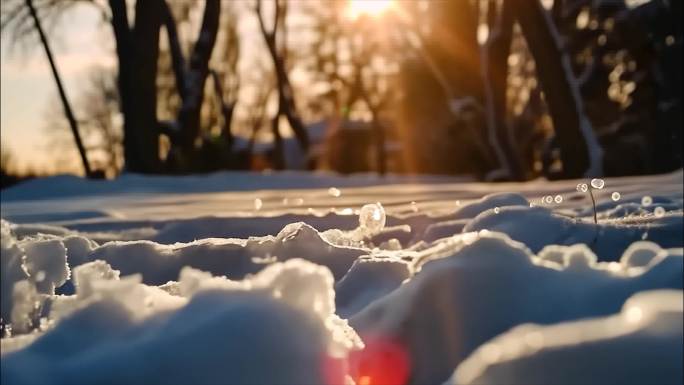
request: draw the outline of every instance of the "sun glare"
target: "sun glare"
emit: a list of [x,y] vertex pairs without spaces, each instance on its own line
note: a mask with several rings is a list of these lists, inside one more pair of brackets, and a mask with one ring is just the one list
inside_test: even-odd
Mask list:
[[392,6],[393,0],[349,0],[348,6],[349,16],[354,19],[358,18],[365,15],[376,17],[380,15],[385,12]]

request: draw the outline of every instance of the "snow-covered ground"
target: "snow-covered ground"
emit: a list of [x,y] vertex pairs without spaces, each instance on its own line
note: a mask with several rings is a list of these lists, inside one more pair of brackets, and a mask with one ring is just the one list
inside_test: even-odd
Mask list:
[[186,383],[263,384],[445,384],[682,383],[683,335],[683,175],[681,171],[666,175],[596,180],[485,184],[445,177],[387,177],[292,173],[263,174],[229,173],[182,177],[150,177],[127,175],[113,181],[91,181],[65,176],[31,181],[2,192],[2,341],[2,384]]

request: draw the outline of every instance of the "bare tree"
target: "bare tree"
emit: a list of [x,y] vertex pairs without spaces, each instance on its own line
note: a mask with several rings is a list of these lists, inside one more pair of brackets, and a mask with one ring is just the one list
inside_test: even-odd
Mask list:
[[[339,2],[331,2],[329,7],[310,7],[309,13],[315,20],[312,27],[313,37],[308,53],[309,67],[315,81],[326,84],[328,89],[325,94],[315,96],[315,106],[325,110],[336,119],[349,119],[352,109],[359,104],[369,112],[373,134],[373,145],[376,156],[376,170],[381,174],[385,174],[387,169],[387,161],[385,131],[385,123],[381,118],[396,91],[391,88],[390,74],[383,68],[378,68],[372,64],[377,60],[384,62],[397,62],[396,47],[381,45],[373,37],[377,25],[364,18],[345,21],[341,14],[346,3]],[[328,105],[320,106],[324,100]]]
[[159,133],[156,114],[157,98],[156,80],[159,51],[159,34],[165,2],[161,0],[136,1],[134,26],[130,27],[128,20],[126,0],[109,0],[111,11],[111,21],[116,42],[116,48],[119,67],[118,84],[121,110],[124,117],[124,139],[125,167],[128,171],[146,173],[156,173],[162,170],[159,154]]
[[563,176],[570,178],[583,176],[587,174],[600,174],[602,170],[601,161],[602,154],[591,125],[585,113],[583,103],[566,53],[563,49],[561,41],[550,16],[538,0],[525,0],[524,4],[512,8],[536,63],[537,75],[543,88],[561,152],[561,158],[563,166]]
[[[119,108],[118,95],[115,72],[102,67],[93,67],[85,77],[80,92],[74,99],[74,113],[78,122],[85,149],[92,169],[101,176],[114,177],[119,173],[123,165],[123,135]],[[64,165],[66,169],[71,169],[73,165],[73,159],[70,153],[66,153],[62,150],[70,144],[70,136],[66,135],[68,123],[62,119],[59,97],[55,96],[50,101],[44,115],[46,136],[50,139],[46,150],[53,154],[53,165]]]
[[214,93],[220,110],[221,120],[221,137],[229,149],[234,145],[234,134],[232,129],[233,117],[237,102],[241,83],[238,68],[238,61],[240,54],[240,43],[237,29],[236,16],[230,7],[223,14],[222,22],[223,26],[221,30],[224,33],[219,33],[219,39],[221,50],[218,62],[218,68],[210,70],[214,86]]
[[498,2],[494,0],[487,0],[487,22],[489,33],[488,38],[481,50],[483,78],[488,129],[493,139],[502,166],[510,178],[517,180],[524,180],[524,173],[519,155],[506,120],[506,100],[508,65],[508,59],[510,52],[513,33],[514,14],[513,9],[516,5],[509,1]]
[[[179,84],[182,103],[178,118],[179,136],[179,146],[187,154],[192,153],[195,141],[200,131],[200,109],[203,103],[205,82],[209,74],[209,61],[215,44],[219,26],[220,0],[207,0],[204,9],[202,23],[198,37],[195,43],[185,75],[185,84]],[[183,63],[174,59],[174,63]],[[181,71],[177,68],[175,72]],[[172,47],[176,44],[172,43]]]
[[20,41],[33,30],[37,32],[41,44],[46,54],[58,91],[64,114],[69,124],[79,155],[85,175],[89,177],[93,176],[76,120],[64,87],[46,34],[43,27],[39,10],[46,13],[49,18],[58,15],[75,2],[64,2],[57,4],[53,2],[41,2],[37,7],[32,0],[25,0],[21,2],[6,2],[2,10],[2,21],[1,26],[2,30],[12,29],[14,33],[11,42]]
[[[286,34],[285,16],[287,11],[287,3],[280,0],[274,0],[274,20],[272,29],[267,29],[262,12],[262,0],[257,0],[255,9],[258,19],[260,28],[273,62],[277,82],[278,98],[278,110],[272,122],[276,154],[275,158],[276,168],[281,169],[285,167],[285,163],[283,151],[282,138],[279,127],[280,116],[286,118],[298,141],[301,149],[308,157],[309,143],[307,131],[298,114],[295,103],[293,91],[289,78],[285,62],[284,52],[286,51],[285,40],[281,37]],[[278,38],[280,32],[281,39]]]
[[88,87],[81,96],[77,107],[80,112],[80,122],[84,132],[84,137],[87,143],[89,135],[92,139],[91,145],[87,146],[89,153],[93,153],[92,160],[96,159],[95,154],[99,155],[102,162],[101,170],[108,176],[114,176],[119,173],[123,164],[123,131],[118,118],[121,114],[118,110],[119,102],[115,74],[106,69],[96,68],[91,71],[88,81]]
[[[162,0],[136,1],[135,24],[132,29],[128,26],[125,0],[109,0],[112,11],[112,23],[117,43],[117,52],[119,59],[119,77],[122,111],[125,117],[125,136],[126,160],[137,165],[136,170],[142,172],[158,172],[163,170],[159,152],[159,135],[164,132],[171,140],[171,151],[167,160],[166,171],[190,171],[196,162],[196,143],[201,133],[201,108],[204,102],[206,80],[212,72],[209,65],[218,34],[221,9],[220,0],[207,0],[204,4],[203,15],[199,33],[186,64],[175,20],[168,4]],[[156,114],[157,104],[157,61],[160,56],[159,39],[162,25],[167,33],[173,73],[180,104],[177,114],[171,121],[159,121]],[[231,111],[227,106],[222,109],[224,124],[229,124]]]

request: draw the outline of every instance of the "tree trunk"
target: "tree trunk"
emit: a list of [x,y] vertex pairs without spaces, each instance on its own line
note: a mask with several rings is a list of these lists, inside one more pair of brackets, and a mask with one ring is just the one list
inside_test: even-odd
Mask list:
[[127,171],[143,173],[153,173],[161,171],[158,149],[158,132],[156,114],[156,85],[157,63],[159,51],[159,31],[161,20],[163,0],[136,1],[135,26],[132,31],[129,25],[125,0],[109,0],[112,16],[111,22],[114,31],[119,68],[118,83],[121,107],[121,111],[124,117],[124,145],[125,167]]
[[[261,12],[261,0],[257,0],[256,11],[261,31],[272,59],[276,76],[279,103],[278,112],[274,120],[274,136],[278,128],[279,116],[284,115],[287,119],[303,152],[308,155],[309,144],[308,133],[297,112],[292,88],[289,79],[283,56],[278,50],[277,39],[278,26],[281,21],[281,12],[284,12],[283,6],[279,0],[275,0],[275,19],[272,31],[267,31]],[[282,20],[283,26],[284,29],[284,20]],[[283,31],[283,36],[287,33]],[[274,144],[278,147],[278,142]],[[279,130],[277,135],[280,136]],[[276,152],[280,151],[276,148]]]
[[509,1],[504,1],[499,8],[495,2],[490,2],[488,12],[489,35],[486,44],[480,49],[484,50],[482,63],[485,73],[484,80],[486,105],[488,117],[487,122],[491,134],[495,139],[496,144],[500,149],[500,162],[513,179],[520,180],[524,178],[520,157],[506,120],[506,100],[508,65],[508,59],[512,39],[513,23],[513,9],[516,5]]
[[178,120],[180,124],[180,144],[184,154],[191,154],[194,149],[194,144],[200,130],[200,115],[204,94],[204,89],[209,70],[209,62],[216,40],[219,24],[219,17],[221,9],[219,0],[206,0],[201,28],[190,58],[189,69],[186,78],[186,95],[180,110]]
[[161,164],[159,154],[159,140],[158,123],[156,114],[157,104],[157,89],[156,84],[159,49],[160,28],[162,23],[163,7],[163,0],[138,0],[136,4],[135,17],[135,25],[133,29],[134,59],[135,66],[132,72],[135,91],[134,97],[135,103],[135,136],[139,155],[141,162],[141,172],[148,173],[156,173],[161,171]]
[[560,39],[553,24],[538,0],[525,0],[513,8],[536,64],[537,75],[544,92],[561,152],[561,159],[563,166],[563,176],[567,178],[576,178],[584,176],[588,173],[596,175],[601,173],[601,152],[590,124],[584,113],[583,103],[576,85],[568,57],[562,48]]
[[306,153],[308,153],[309,145],[308,135],[305,127],[299,116],[297,111],[292,88],[286,71],[284,62],[278,58],[274,56],[274,63],[276,68],[278,91],[281,96],[279,100],[282,104],[281,112],[287,119],[297,139],[301,149]]
[[61,80],[60,76],[53,58],[49,44],[43,30],[32,0],[26,0],[26,4],[33,20],[50,65],[51,70],[57,86],[59,94],[64,110],[65,115],[69,123],[82,163],[86,178],[93,175],[88,161],[86,152],[78,130],[78,125],[71,108],[70,104],[63,86]]
[[135,126],[133,117],[134,113],[134,107],[133,96],[135,93],[132,80],[133,62],[133,53],[132,38],[128,23],[127,9],[125,0],[109,0],[110,7],[112,14],[111,22],[115,38],[118,63],[118,74],[117,81],[119,93],[120,109],[124,119],[123,125],[124,169],[135,172],[141,169],[135,138]]
[[279,129],[279,123],[281,112],[279,111],[272,120],[272,131],[274,139],[273,157],[272,158],[273,165],[276,170],[281,170],[285,169],[286,163],[285,165],[284,147],[283,143],[282,136]]
[[185,59],[181,48],[175,20],[168,4],[164,0],[163,4],[164,18],[164,25],[166,29],[172,61],[172,66],[174,74],[176,85],[181,101],[184,101],[186,96],[186,81],[185,77],[186,67]]
[[499,12],[490,27],[490,36],[488,40],[486,48],[488,52],[490,76],[489,77],[493,91],[493,103],[497,121],[501,122],[505,121],[506,113],[506,98],[508,67],[508,59],[510,52],[513,28],[513,2],[508,2],[504,1]]
[[234,139],[231,129],[232,119],[235,103],[227,103],[224,98],[223,89],[221,78],[217,72],[212,69],[210,72],[212,76],[216,97],[221,109],[222,121],[221,137],[228,146],[232,146]]

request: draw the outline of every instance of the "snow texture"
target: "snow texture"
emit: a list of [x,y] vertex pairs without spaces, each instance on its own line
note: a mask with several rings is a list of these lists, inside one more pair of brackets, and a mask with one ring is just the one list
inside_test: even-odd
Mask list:
[[682,291],[662,290],[642,292],[629,298],[618,314],[591,319],[561,323],[549,326],[530,324],[520,325],[481,346],[459,366],[449,384],[503,384],[515,377],[516,382],[528,384],[581,384],[600,383],[643,384],[646,378],[649,383],[668,384],[681,384],[683,334]]
[[587,180],[491,184],[469,183],[445,177],[357,176],[345,178],[329,174],[280,173],[272,174],[228,173],[182,177],[124,176],[115,181],[90,181],[64,176],[31,181],[3,191],[1,224],[1,379],[3,384],[143,383],[419,384],[582,383],[682,383],[683,205],[681,171],[665,175],[604,179],[590,190],[596,200],[596,223]]

